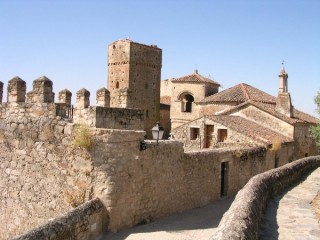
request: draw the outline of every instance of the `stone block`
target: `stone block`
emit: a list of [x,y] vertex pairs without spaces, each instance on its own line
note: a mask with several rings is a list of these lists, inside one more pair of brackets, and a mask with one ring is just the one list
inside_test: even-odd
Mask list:
[[96,105],[98,106],[105,107],[109,107],[110,105],[110,93],[106,88],[102,88],[98,90],[97,89],[96,97],[96,101],[97,101]]
[[76,107],[80,109],[87,108],[90,106],[90,92],[84,88],[82,89],[81,89],[77,92]]

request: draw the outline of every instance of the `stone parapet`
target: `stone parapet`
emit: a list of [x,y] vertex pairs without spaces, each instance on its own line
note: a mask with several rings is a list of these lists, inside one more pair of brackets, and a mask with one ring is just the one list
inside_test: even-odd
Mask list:
[[83,88],[81,89],[76,93],[77,97],[76,102],[76,107],[80,109],[87,108],[90,106],[90,93],[87,89]]
[[100,88],[102,89],[97,90],[96,95],[96,104],[97,106],[106,107],[110,107],[110,94],[109,90],[108,90],[105,88]]
[[118,108],[100,107],[93,107],[89,106],[86,108],[80,108],[76,107],[74,110],[73,120],[75,124],[86,125],[92,127],[100,128],[119,129],[136,130],[140,130],[144,128],[144,111],[139,109]]
[[26,82],[22,80],[22,79],[18,77],[14,77],[8,82],[7,95],[7,102],[10,103],[18,103],[25,102],[26,88]]
[[63,103],[67,105],[67,106],[71,106],[71,102],[72,94],[68,89],[65,89],[59,92],[59,103]]
[[270,170],[266,172],[253,177],[237,195],[234,201],[228,211],[224,215],[215,234],[211,239],[212,240],[243,239],[258,239],[261,220],[264,211],[270,199],[281,192],[292,184],[300,180],[304,176],[319,167],[320,167],[320,156],[310,157],[301,159],[285,165],[279,168]]
[[42,76],[37,79],[33,81],[33,90],[27,94],[27,102],[32,103],[53,103],[54,101],[54,94],[52,91],[53,82],[45,76]]
[[108,221],[107,211],[101,201],[97,197],[96,199],[89,201],[82,205],[76,208],[64,215],[53,220],[48,222],[47,224],[43,225],[17,237],[13,238],[15,240],[29,240],[48,239],[52,240],[69,239],[96,239],[100,237],[105,232]]

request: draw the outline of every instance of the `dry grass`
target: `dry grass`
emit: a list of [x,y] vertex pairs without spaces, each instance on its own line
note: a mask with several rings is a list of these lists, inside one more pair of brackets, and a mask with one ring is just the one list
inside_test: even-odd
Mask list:
[[73,130],[73,132],[74,142],[76,146],[83,148],[89,151],[92,147],[93,143],[93,137],[89,129],[89,128],[79,125],[81,126],[76,126]]
[[63,191],[65,201],[71,206],[74,207],[76,207],[84,203],[85,195],[85,190],[73,190],[67,191],[69,190],[65,189]]

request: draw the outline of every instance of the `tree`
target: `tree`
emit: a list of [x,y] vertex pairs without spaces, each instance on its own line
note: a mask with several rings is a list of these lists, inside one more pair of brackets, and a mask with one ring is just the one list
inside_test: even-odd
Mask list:
[[[318,146],[319,145],[320,147],[320,120],[319,123],[317,125],[313,126],[311,126],[310,131],[311,135],[315,140]],[[316,93],[318,94],[314,97],[314,101],[317,106],[316,110],[319,115],[320,115],[320,90]]]

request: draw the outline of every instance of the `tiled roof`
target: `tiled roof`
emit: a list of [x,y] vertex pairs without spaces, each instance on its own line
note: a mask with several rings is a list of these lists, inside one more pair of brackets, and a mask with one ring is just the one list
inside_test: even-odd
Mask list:
[[287,116],[276,111],[276,104],[274,103],[264,103],[252,101],[247,101],[228,110],[220,113],[222,115],[229,114],[238,110],[248,105],[252,105],[276,117],[290,124],[301,123],[318,123],[318,119],[312,116],[295,109],[293,111],[293,117],[291,118]]
[[194,73],[183,77],[178,78],[174,78],[170,81],[175,82],[185,82],[202,83],[206,83],[213,84],[219,86],[220,86],[220,84],[214,81],[199,74],[198,73],[196,70]]
[[277,102],[275,97],[264,92],[247,84],[243,83],[242,83],[227,89],[223,91],[212,95],[207,97],[200,102],[204,104],[208,103],[221,102],[235,102],[240,103],[245,102],[250,100],[259,102],[268,103],[273,103]]
[[171,103],[171,97],[169,96],[161,96],[160,98],[160,102],[161,104],[170,105]]
[[293,113],[294,117],[295,118],[308,123],[312,123],[316,124],[319,123],[319,119],[316,118],[306,113],[300,111],[296,109],[295,108]]
[[209,116],[205,117],[208,118],[225,126],[235,131],[245,135],[253,139],[264,142],[265,143],[272,143],[273,140],[278,139],[282,141],[280,142],[291,142],[294,140],[292,139],[272,130],[268,128],[266,128],[258,124],[251,121],[238,116],[227,116],[221,115],[219,116]]

